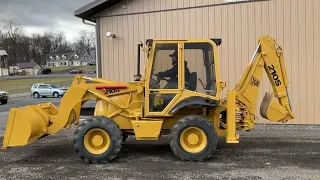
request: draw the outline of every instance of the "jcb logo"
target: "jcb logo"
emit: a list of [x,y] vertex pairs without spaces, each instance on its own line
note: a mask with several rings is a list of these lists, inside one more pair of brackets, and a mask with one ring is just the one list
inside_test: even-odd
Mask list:
[[268,66],[268,68],[271,73],[273,79],[276,85],[276,86],[280,86],[281,85],[281,81],[279,80],[279,76],[278,76],[276,71],[274,67],[274,65],[270,65],[272,66]]
[[259,87],[260,81],[254,77],[252,76],[251,80],[251,84],[252,86],[256,86]]

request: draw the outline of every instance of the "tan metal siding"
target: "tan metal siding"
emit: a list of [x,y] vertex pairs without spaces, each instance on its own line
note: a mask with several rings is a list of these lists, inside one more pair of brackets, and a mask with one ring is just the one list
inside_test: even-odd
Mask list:
[[[169,10],[179,8],[190,8],[198,6],[205,6],[216,5],[226,3],[226,1],[224,0],[124,0],[115,5],[104,10],[97,14],[97,15],[102,16],[108,16],[119,15],[137,13],[153,11],[164,10]],[[149,8],[144,8],[144,7],[148,7]]]
[[294,79],[294,82],[290,81],[291,84],[292,82],[292,88],[290,92],[291,92],[292,96],[293,112],[295,112],[297,117],[296,119],[297,119],[296,123],[300,123],[301,118],[301,114],[307,112],[300,112],[300,102],[299,97],[300,93],[299,84],[299,68],[298,61],[299,49],[298,45],[299,41],[298,36],[298,24],[299,26],[298,17],[299,19],[298,10],[298,0],[294,0],[292,1],[290,0],[289,7],[291,7],[291,12],[290,17],[291,27],[289,26],[291,29],[291,36],[292,42],[290,47],[291,49],[291,60],[290,62],[292,63],[291,76],[290,76],[293,81]]
[[[320,1],[316,0],[314,0],[313,3],[313,10],[314,14],[313,17],[314,19],[312,24],[314,24],[313,39],[313,43],[312,42],[308,42],[310,48],[312,52],[314,52],[313,60],[314,64],[313,68],[314,72],[314,79],[313,84],[315,85],[314,89],[313,102],[315,110],[314,121],[315,124],[319,124],[320,108],[320,85],[319,81],[320,73],[319,69],[320,69],[320,20],[320,11],[319,9],[320,5]],[[313,44],[313,49],[311,48]]]
[[[306,61],[307,59],[306,70],[307,74],[306,79],[306,108],[308,109],[308,113],[306,115],[306,119],[313,119],[315,120],[314,94],[314,87],[315,89],[314,82],[315,78],[314,77],[314,68],[313,70],[314,62],[314,54],[312,53],[308,53],[308,48],[309,50],[310,46],[306,46],[305,48],[306,52]],[[314,1],[310,0],[306,2],[306,27],[310,27],[306,29],[306,39],[305,43],[308,44],[309,42],[313,42],[314,29],[313,25],[314,15],[313,11]],[[313,121],[307,121],[307,123],[312,124],[315,122]],[[314,51],[313,47],[311,45],[311,49]]]
[[[181,10],[107,17],[101,17],[101,38],[103,77],[123,81],[133,80],[133,76],[136,72],[137,45],[140,41],[144,42],[148,38],[179,38],[222,37],[222,44],[219,48],[219,55],[222,80],[227,82],[227,88],[223,91],[224,95],[228,89],[232,89],[239,80],[254,52],[259,37],[265,34],[272,36],[284,49],[284,57],[290,84],[288,89],[293,110],[297,118],[290,123],[299,124],[320,124],[320,110],[319,80],[320,74],[319,52],[320,46],[320,0],[275,0],[259,2],[185,9]],[[182,8],[223,2],[219,0],[207,0],[203,1],[187,0],[161,1],[153,0],[143,1],[125,1],[112,8],[113,14],[122,13],[142,12],[175,8]],[[264,72],[258,103],[260,104],[265,92],[272,91],[268,78]],[[106,37],[106,31],[116,32],[118,38],[112,39]],[[141,58],[141,73],[143,73],[145,59],[144,54]],[[259,115],[260,123],[272,123],[264,119]],[[124,4],[128,5],[125,10],[120,7]]]

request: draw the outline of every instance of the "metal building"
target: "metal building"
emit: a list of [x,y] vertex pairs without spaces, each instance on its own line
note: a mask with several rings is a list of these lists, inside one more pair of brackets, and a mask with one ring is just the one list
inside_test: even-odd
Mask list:
[[[225,0],[97,0],[73,12],[76,16],[82,19],[84,23],[91,21],[96,27],[97,38],[98,76],[119,81],[131,81],[135,72],[136,63],[137,45],[140,41],[144,42],[149,38],[155,39],[162,38],[222,38],[222,44],[219,48],[220,66],[222,73],[222,80],[227,82],[227,89],[232,89],[239,80],[256,48],[258,37],[267,34],[274,38],[283,47],[290,87],[288,89],[293,110],[297,117],[290,123],[297,124],[320,124],[320,73],[320,0],[257,0],[251,1]],[[265,91],[272,91],[265,73],[260,93],[259,104],[261,101]],[[260,116],[259,123],[271,123]],[[108,32],[117,36],[114,38],[107,36]],[[141,67],[143,71],[143,62]]]

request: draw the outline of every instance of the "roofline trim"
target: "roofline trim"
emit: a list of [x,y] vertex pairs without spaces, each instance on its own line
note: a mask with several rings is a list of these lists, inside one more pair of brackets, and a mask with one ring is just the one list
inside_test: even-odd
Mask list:
[[96,0],[84,6],[79,8],[76,10],[75,10],[73,14],[78,17],[83,13],[90,10],[91,9],[98,6],[107,1],[109,0]]
[[81,20],[86,20],[96,23],[96,17],[94,17],[94,15],[122,1],[123,0],[94,0],[94,1],[84,6],[77,9],[73,12],[73,15],[77,17],[83,19]]
[[244,0],[242,1],[226,2],[214,4],[202,5],[189,7],[175,8],[165,9],[161,10],[157,10],[145,11],[139,12],[127,13],[111,15],[101,15],[94,18],[112,17],[122,16],[135,15],[146,14],[162,12],[172,11],[176,11],[192,9],[196,9],[209,7],[220,6],[234,5],[248,3],[253,3],[267,1],[273,1],[271,0]]

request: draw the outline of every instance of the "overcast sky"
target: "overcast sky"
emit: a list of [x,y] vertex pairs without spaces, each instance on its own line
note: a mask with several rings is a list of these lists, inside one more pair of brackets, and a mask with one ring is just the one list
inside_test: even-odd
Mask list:
[[94,0],[0,0],[0,18],[9,19],[14,20],[19,23],[23,26],[27,33],[32,33],[36,32],[43,33],[44,31],[48,31],[55,32],[59,30],[64,31],[68,40],[72,41],[79,29],[85,29],[89,30],[94,31],[94,27],[87,25],[83,24],[81,19],[73,16],[73,12],[77,9],[93,1]]

